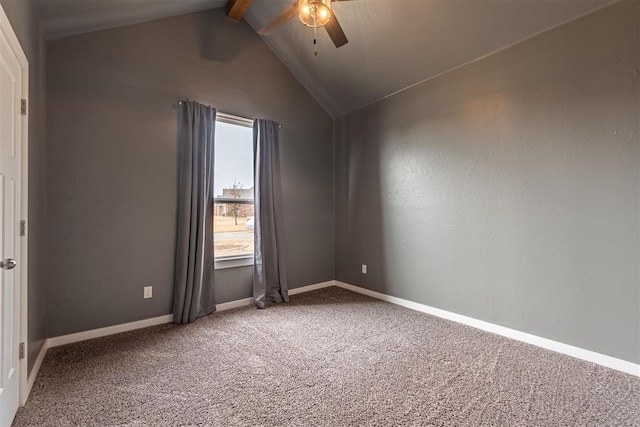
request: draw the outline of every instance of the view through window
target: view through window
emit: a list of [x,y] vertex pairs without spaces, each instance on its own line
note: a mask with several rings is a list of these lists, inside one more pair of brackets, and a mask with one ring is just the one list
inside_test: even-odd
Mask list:
[[215,196],[214,205],[214,253],[216,260],[253,256],[254,250],[254,207],[253,146],[253,131],[251,123],[231,123],[219,118],[216,123],[215,138],[214,191]]

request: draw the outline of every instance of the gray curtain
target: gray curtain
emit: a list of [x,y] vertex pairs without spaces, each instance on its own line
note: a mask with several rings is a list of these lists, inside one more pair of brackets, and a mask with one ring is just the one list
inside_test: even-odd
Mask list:
[[255,223],[254,227],[255,247],[255,252],[253,286],[253,298],[255,305],[259,308],[264,308],[270,303],[289,302],[286,271],[284,237],[284,224],[282,216],[282,201],[280,175],[278,124],[270,120],[256,119],[254,123],[254,181]]
[[179,151],[178,216],[175,266],[173,318],[174,323],[190,323],[215,311],[213,288],[214,260],[213,249],[213,181],[215,116],[217,112],[214,108],[186,100],[178,105],[178,139]]

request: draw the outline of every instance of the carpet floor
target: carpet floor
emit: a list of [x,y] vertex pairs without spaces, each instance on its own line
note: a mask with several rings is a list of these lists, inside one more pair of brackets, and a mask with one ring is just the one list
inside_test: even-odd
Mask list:
[[640,378],[333,287],[293,296],[290,303],[259,311],[249,307],[218,313],[186,326],[169,324],[49,349],[26,406],[19,410],[13,426],[187,426],[234,426],[257,425],[283,426],[364,425],[483,426],[640,426]]

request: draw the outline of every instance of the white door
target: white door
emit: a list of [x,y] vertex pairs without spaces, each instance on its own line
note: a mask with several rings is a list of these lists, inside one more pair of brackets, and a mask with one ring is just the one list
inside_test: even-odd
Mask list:
[[20,236],[21,182],[21,113],[22,77],[22,69],[4,33],[0,31],[0,253],[0,427],[9,426],[17,410],[19,402],[19,351],[20,329]]

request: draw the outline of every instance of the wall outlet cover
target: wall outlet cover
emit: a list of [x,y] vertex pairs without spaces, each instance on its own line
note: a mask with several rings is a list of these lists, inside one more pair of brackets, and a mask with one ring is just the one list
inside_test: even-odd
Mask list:
[[367,266],[366,264],[362,264],[362,274],[367,274]]
[[147,286],[145,287],[144,288],[144,297],[145,299],[150,298],[152,298],[152,286]]

